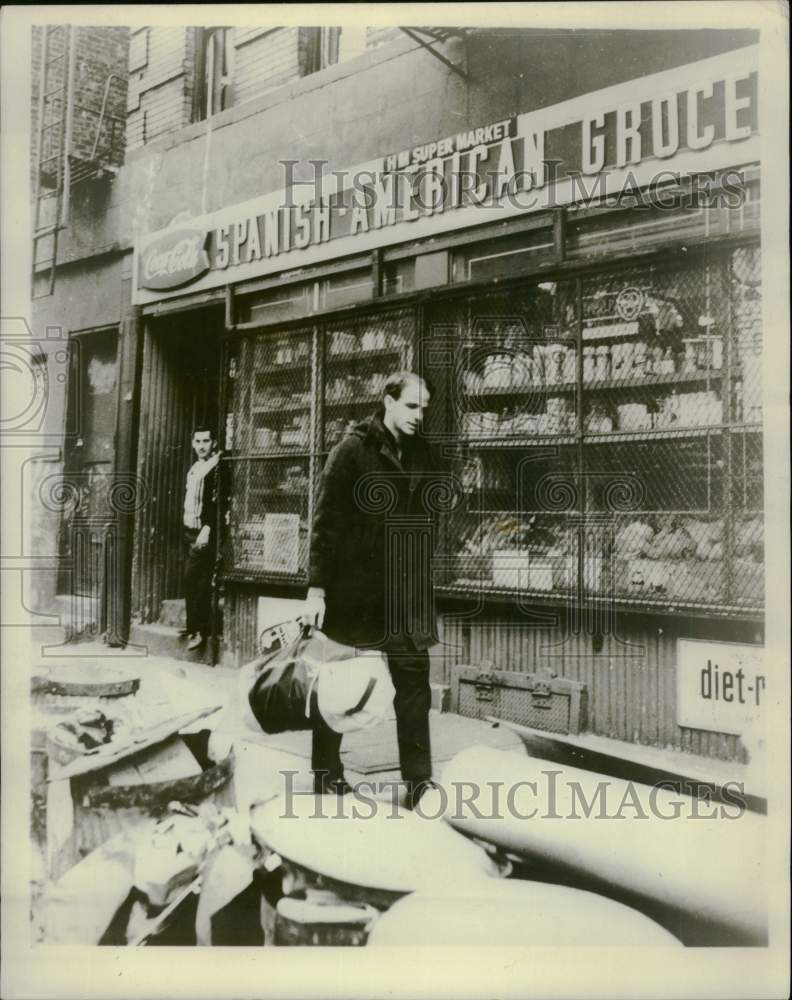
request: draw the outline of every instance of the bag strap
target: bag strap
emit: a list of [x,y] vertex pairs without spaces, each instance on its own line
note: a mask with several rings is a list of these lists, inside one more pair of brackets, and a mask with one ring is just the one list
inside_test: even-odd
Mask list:
[[362,710],[370,699],[376,685],[376,678],[370,677],[366,687],[358,703],[354,706],[344,712],[344,716],[350,716],[355,714]]

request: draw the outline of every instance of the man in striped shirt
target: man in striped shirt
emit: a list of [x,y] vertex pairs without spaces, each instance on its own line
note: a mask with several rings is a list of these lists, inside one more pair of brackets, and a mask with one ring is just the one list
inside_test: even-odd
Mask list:
[[216,526],[218,483],[218,463],[220,458],[212,430],[200,425],[193,431],[192,446],[197,458],[187,473],[183,513],[184,538],[186,553],[184,582],[185,590],[187,649],[192,650],[202,646],[209,631],[210,617],[211,580],[216,550]]

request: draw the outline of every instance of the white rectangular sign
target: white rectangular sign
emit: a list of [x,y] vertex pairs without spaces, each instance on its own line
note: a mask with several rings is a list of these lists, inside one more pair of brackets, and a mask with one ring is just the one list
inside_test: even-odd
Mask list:
[[764,647],[747,644],[680,639],[677,644],[677,723],[682,726],[743,736],[760,736],[764,710],[768,697],[764,652]]
[[294,574],[299,571],[299,531],[300,519],[298,514],[280,513],[266,515],[264,521],[264,538],[262,567],[264,570]]

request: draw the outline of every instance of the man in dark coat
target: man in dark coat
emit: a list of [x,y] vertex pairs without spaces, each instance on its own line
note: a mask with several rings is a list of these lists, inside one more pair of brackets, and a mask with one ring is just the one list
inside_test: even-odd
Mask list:
[[[418,435],[430,394],[425,382],[413,372],[399,372],[386,381],[380,412],[357,425],[331,451],[322,476],[312,530],[307,617],[331,638],[343,644],[385,651],[396,693],[394,702],[402,777],[407,785],[407,803],[414,805],[431,780],[429,724],[430,693],[428,647],[437,641],[432,595],[431,559],[434,540],[433,489],[438,479],[426,441]],[[340,755],[341,737],[320,720],[313,732],[312,762],[316,791],[346,791]]]

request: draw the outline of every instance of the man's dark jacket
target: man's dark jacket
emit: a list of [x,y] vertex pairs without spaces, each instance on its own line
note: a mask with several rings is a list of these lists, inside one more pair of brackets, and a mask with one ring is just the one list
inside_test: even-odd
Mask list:
[[401,462],[397,456],[396,443],[378,415],[361,422],[332,449],[323,473],[312,528],[309,585],[325,589],[326,611],[323,631],[338,642],[359,647],[383,646],[387,649],[425,649],[437,641],[431,574],[431,559],[436,530],[436,516],[432,511],[438,478],[427,443],[420,437],[405,439]]

